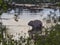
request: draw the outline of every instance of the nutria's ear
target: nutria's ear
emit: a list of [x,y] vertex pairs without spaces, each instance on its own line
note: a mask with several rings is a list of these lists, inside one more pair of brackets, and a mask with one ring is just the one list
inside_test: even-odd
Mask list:
[[34,25],[33,24],[33,21],[31,21],[27,24],[30,26]]

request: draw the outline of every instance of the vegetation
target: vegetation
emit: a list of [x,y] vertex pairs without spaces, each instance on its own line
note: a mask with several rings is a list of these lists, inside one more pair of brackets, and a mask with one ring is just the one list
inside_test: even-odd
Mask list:
[[56,5],[60,7],[60,2]]
[[59,2],[60,0],[12,0],[13,2],[20,3],[25,3],[30,4],[28,3],[32,4],[30,3],[35,4],[41,3],[48,2],[54,3],[55,2]]
[[50,30],[49,35],[47,31],[49,30],[46,31],[47,34],[44,36],[38,36],[36,35],[35,45],[59,45],[60,43],[59,44],[60,40],[60,25],[57,24],[55,27],[51,27]]
[[6,30],[7,30],[6,26],[2,25],[1,21],[0,23],[0,43],[2,43],[2,45],[7,44],[5,43],[6,41],[5,42],[6,37]]
[[2,12],[6,12],[7,8],[7,3],[2,0],[0,0],[0,15]]

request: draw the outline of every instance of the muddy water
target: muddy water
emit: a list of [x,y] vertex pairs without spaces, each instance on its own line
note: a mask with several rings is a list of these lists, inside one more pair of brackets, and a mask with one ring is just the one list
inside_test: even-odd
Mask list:
[[[7,32],[8,34],[13,35],[15,36],[13,38],[18,40],[19,36],[23,36],[24,37],[25,36],[26,37],[30,36],[28,34],[28,30],[29,30],[33,27],[28,26],[28,22],[32,20],[38,20],[42,21],[44,27],[46,24],[43,20],[43,18],[49,18],[46,16],[50,14],[50,11],[54,12],[54,10],[52,9],[45,9],[45,8],[42,10],[34,10],[24,9],[20,9],[20,12],[19,10],[18,12],[19,9],[16,10],[17,13],[18,11],[17,15],[18,13],[18,21],[17,23],[14,19],[15,11],[13,10],[12,10],[8,13],[3,13],[1,17],[6,19],[2,19],[3,25],[6,25],[8,29]],[[55,12],[58,17],[59,15],[59,10],[58,8]],[[52,15],[53,15],[53,14],[52,13]]]

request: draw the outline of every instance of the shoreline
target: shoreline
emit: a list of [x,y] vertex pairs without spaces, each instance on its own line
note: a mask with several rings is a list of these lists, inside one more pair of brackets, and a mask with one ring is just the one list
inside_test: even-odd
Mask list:
[[15,8],[18,7],[26,8],[31,9],[40,9],[47,8],[51,8],[55,9],[56,8],[60,8],[60,7],[55,4],[48,3],[44,3],[36,4],[19,4],[11,3],[13,4],[8,4],[11,6]]

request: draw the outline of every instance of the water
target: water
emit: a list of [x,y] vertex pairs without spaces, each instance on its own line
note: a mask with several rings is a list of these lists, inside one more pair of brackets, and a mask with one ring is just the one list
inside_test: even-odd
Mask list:
[[[19,35],[24,37],[24,34],[27,38],[29,36],[28,33],[28,29],[29,31],[32,27],[28,25],[28,21],[29,22],[32,20],[38,20],[42,21],[44,27],[46,24],[43,20],[43,18],[49,18],[47,17],[50,13],[50,11],[54,13],[54,9],[49,9],[45,8],[42,10],[34,10],[24,9],[20,9],[16,8],[16,11],[12,10],[6,13],[3,13],[1,17],[4,19],[2,19],[3,25],[6,25],[8,29],[7,33],[8,31],[8,34],[13,35],[14,35],[14,39],[17,39],[18,41],[18,34],[21,34]],[[18,16],[18,21],[17,23],[14,19],[15,12]],[[58,17],[60,14],[59,15],[59,10],[58,8],[55,12]],[[50,14],[53,16],[55,14]],[[20,11],[19,12],[19,10],[20,10]],[[17,12],[18,12],[18,13],[17,14]],[[17,36],[16,37],[16,35],[17,35]]]

